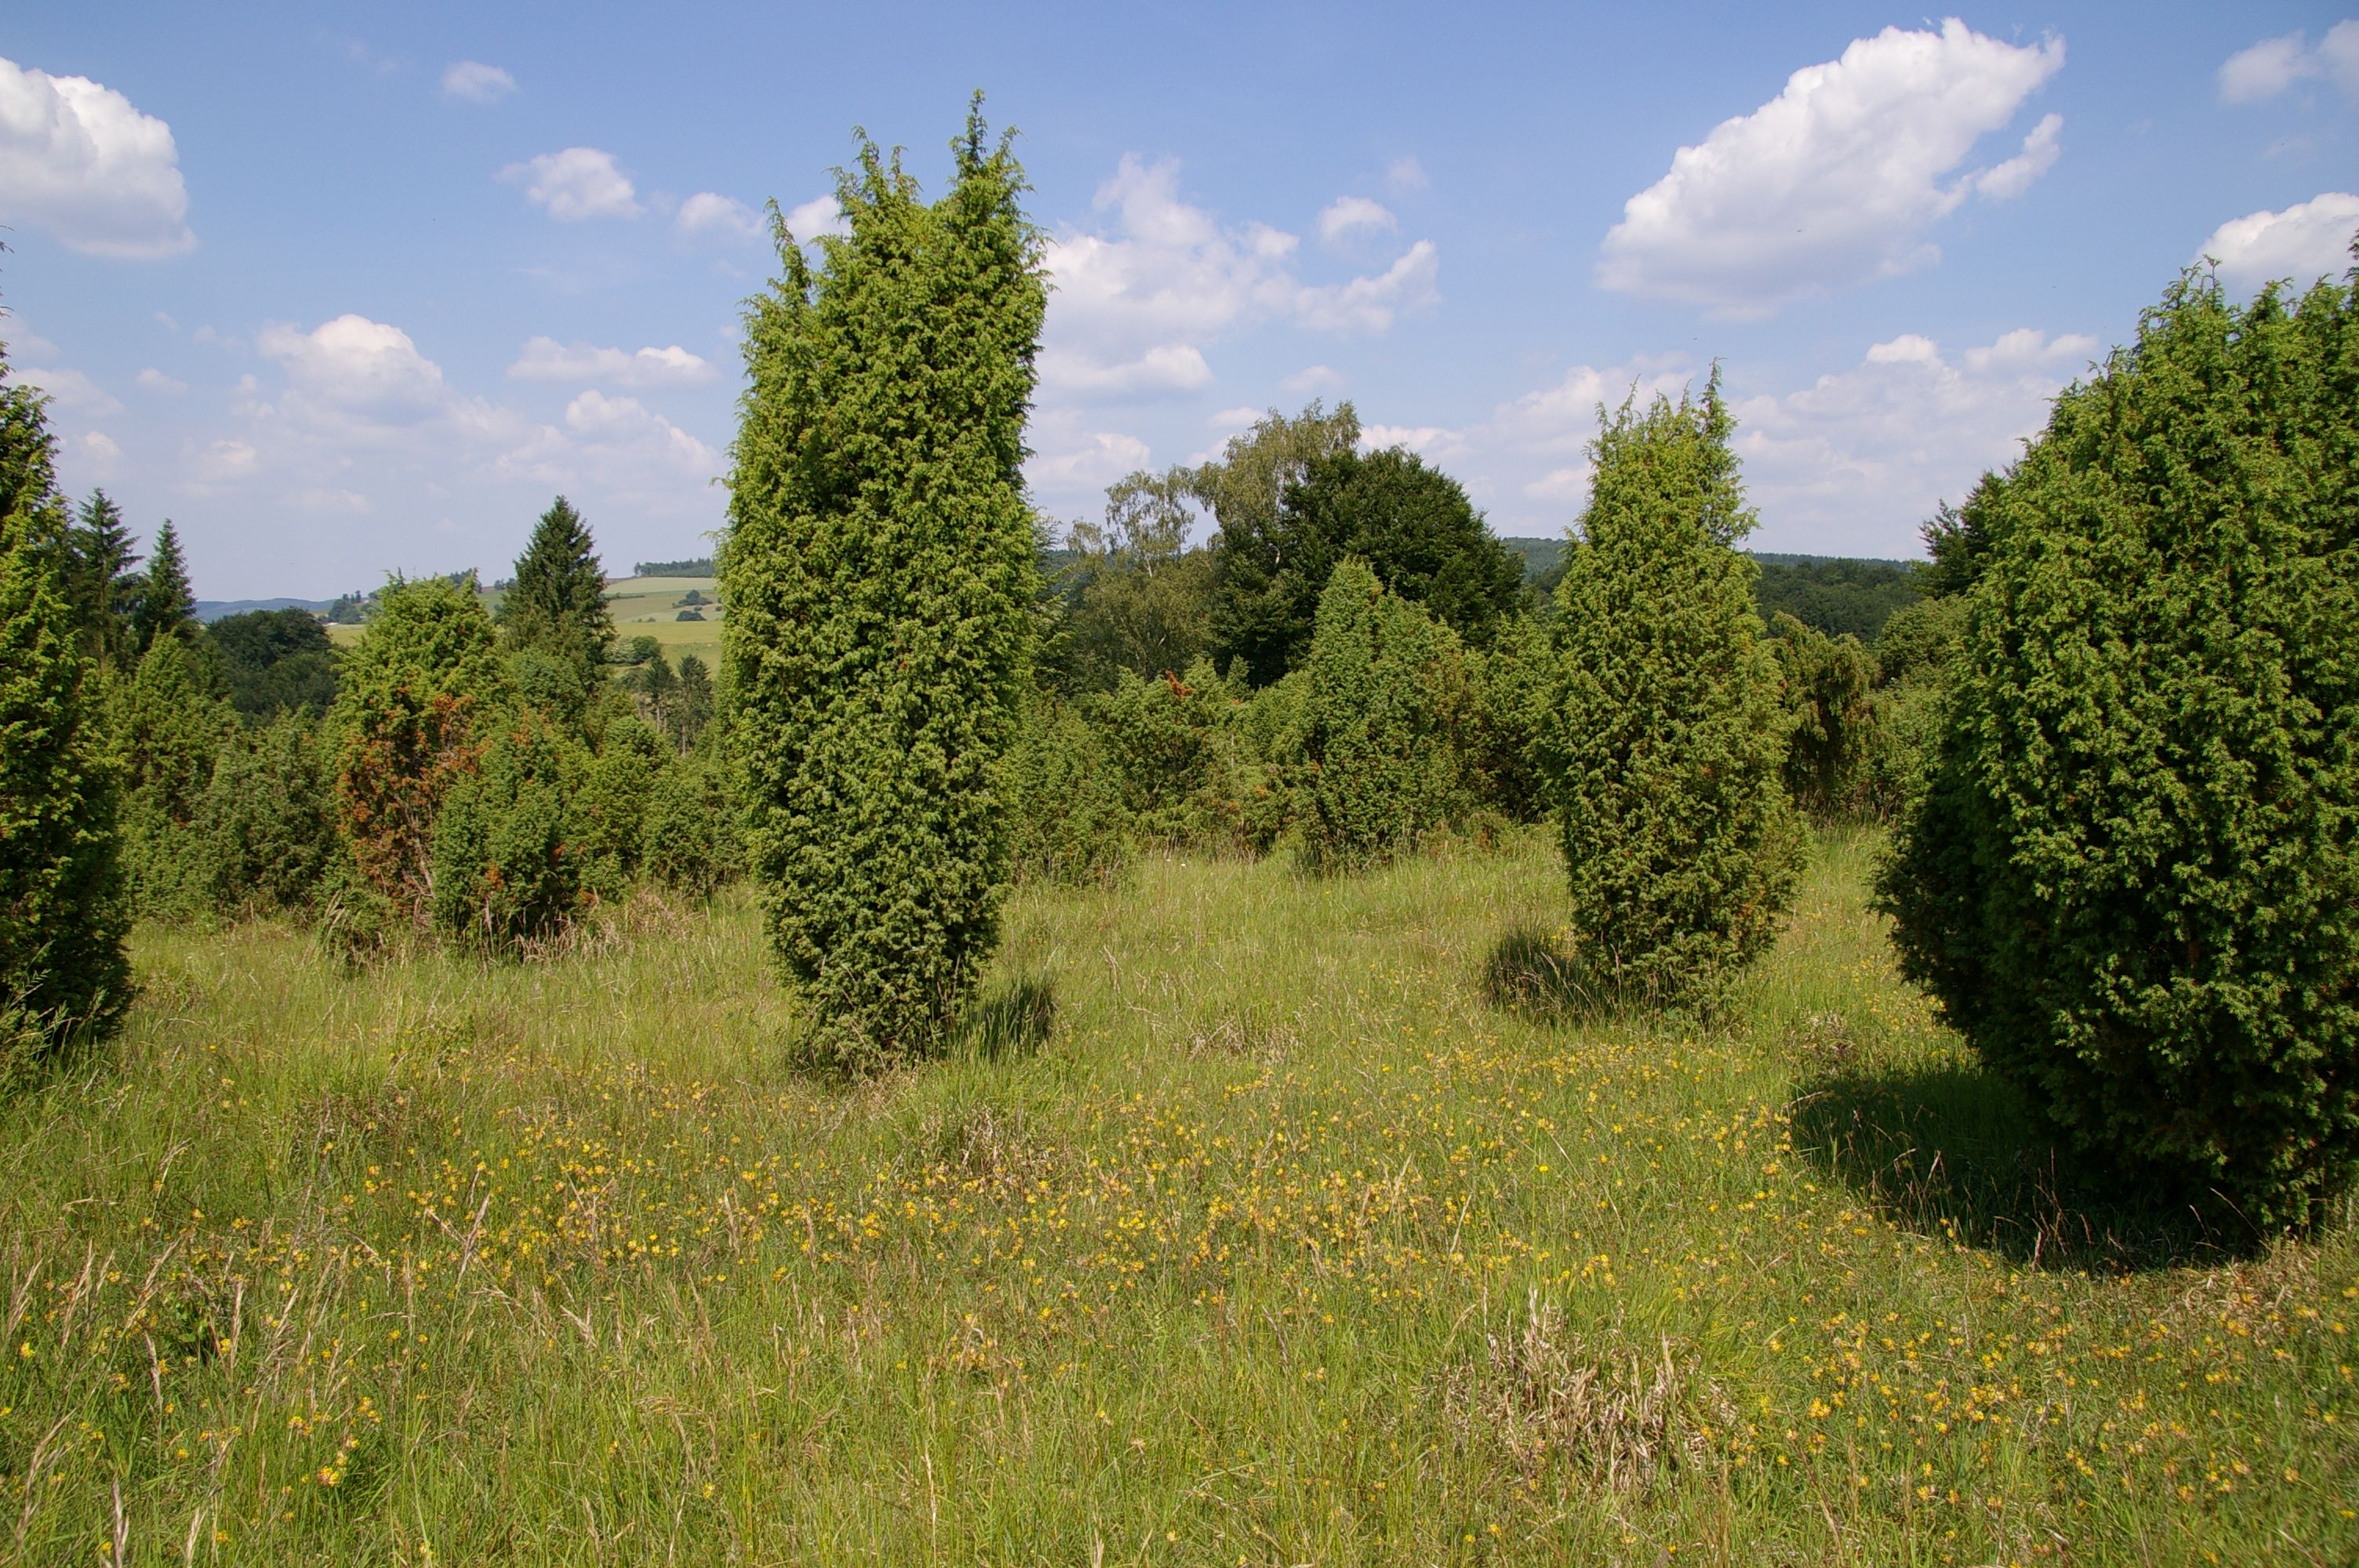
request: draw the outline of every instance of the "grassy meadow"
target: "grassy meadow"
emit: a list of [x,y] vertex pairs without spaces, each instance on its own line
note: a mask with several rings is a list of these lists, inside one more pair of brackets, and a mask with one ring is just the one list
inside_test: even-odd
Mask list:
[[2359,1553],[2359,1391],[2353,1387],[2359,1249],[2351,1207],[2317,1237],[2253,1250],[2158,1212],[2087,1197],[1897,975],[1864,892],[1873,839],[1823,843],[1786,939],[1712,1027],[1585,1021],[1559,1010],[1537,952],[1562,902],[1555,852],[1536,836],[1419,859],[1364,880],[1309,881],[1285,863],[1149,859],[1114,891],[1022,891],[977,1022],[951,1057],[850,1087],[797,1073],[777,1045],[791,1019],[742,896],[697,912],[643,899],[563,957],[495,968],[430,949],[353,975],[287,927],[141,932],[142,1002],[120,1042],[0,1107],[0,1559],[12,1563],[1212,1563],[2352,1562]]

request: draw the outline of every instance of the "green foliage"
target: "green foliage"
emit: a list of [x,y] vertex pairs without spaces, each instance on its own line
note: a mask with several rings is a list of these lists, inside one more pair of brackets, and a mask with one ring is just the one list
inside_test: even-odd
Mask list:
[[1785,785],[1791,799],[1804,810],[1824,818],[1856,812],[1865,807],[1869,758],[1874,746],[1875,663],[1854,635],[1830,636],[1781,611],[1771,622],[1772,643],[1783,676],[1785,695],[1793,721],[1784,769]]
[[1571,885],[1577,967],[1601,998],[1659,1003],[1711,997],[1772,942],[1797,881],[1800,827],[1780,783],[1788,727],[1777,665],[1751,605],[1753,565],[1733,546],[1750,526],[1716,373],[1701,401],[1657,399],[1643,414],[1627,402],[1605,420],[1591,451],[1593,477],[1583,540],[1573,551],[1557,597],[1557,679],[1536,745],[1560,819]]
[[376,890],[407,913],[419,913],[431,885],[435,823],[451,785],[473,769],[481,744],[479,731],[492,715],[505,710],[512,696],[492,622],[473,589],[444,579],[395,579],[382,590],[379,611],[342,663],[343,684],[330,717],[341,827],[353,846],[356,867]]
[[1756,553],[1752,557],[1760,568],[1755,589],[1756,606],[1763,620],[1772,622],[1782,612],[1826,637],[1850,636],[1872,643],[1889,617],[1920,601],[1918,565],[1908,562]]
[[686,752],[695,750],[702,741],[716,711],[716,692],[708,665],[697,655],[686,654],[679,663],[677,689],[661,713],[663,726],[678,750]]
[[1335,567],[1320,601],[1306,664],[1301,746],[1309,766],[1301,813],[1304,861],[1316,868],[1355,869],[1380,863],[1447,820],[1460,804],[1457,767],[1444,730],[1445,685],[1463,676],[1456,638],[1420,606],[1388,591],[1364,562],[1350,557]]
[[1504,617],[1491,645],[1465,652],[1465,699],[1453,718],[1451,741],[1464,786],[1473,803],[1513,822],[1536,823],[1547,814],[1547,789],[1533,758],[1533,742],[1553,684],[1554,658],[1547,628],[1528,614]]
[[1242,825],[1249,775],[1235,724],[1247,694],[1201,657],[1182,675],[1163,674],[1147,680],[1123,670],[1114,691],[1085,699],[1082,706],[1121,795],[1123,815],[1136,838],[1168,845],[1216,849],[1234,847]]
[[581,769],[570,803],[585,866],[583,882],[604,899],[622,896],[639,871],[651,794],[670,748],[650,725],[634,715],[611,719],[602,727],[597,752]]
[[0,1079],[12,1076],[11,1063],[39,1054],[77,1029],[104,1033],[119,1021],[132,991],[124,943],[129,917],[117,855],[117,776],[89,700],[85,663],[52,544],[63,523],[49,480],[54,460],[38,395],[7,380],[5,357],[0,357]]
[[2320,287],[2293,308],[2271,291],[2240,310],[2207,275],[2177,281],[2095,379],[2060,398],[2047,429],[2012,472],[1976,492],[1982,549],[1935,770],[1881,880],[1908,973],[1928,985],[1991,1067],[2022,1087],[2072,1141],[2119,1169],[2183,1187],[2268,1229],[2306,1220],[2350,1180],[2359,1152],[2359,287]]
[[564,931],[582,906],[589,859],[568,810],[568,783],[579,765],[574,741],[529,711],[519,714],[484,745],[477,769],[454,782],[434,826],[429,913],[436,930],[477,950],[500,957],[517,957]]
[[226,917],[275,914],[310,908],[342,849],[336,826],[335,796],[329,756],[314,722],[298,711],[286,711],[258,729],[234,733],[219,752],[198,815],[197,834],[211,906]]
[[1023,431],[1046,300],[1038,235],[1020,212],[1021,171],[1005,142],[987,147],[978,103],[957,145],[954,185],[939,203],[924,204],[912,178],[865,138],[838,189],[849,232],[821,238],[816,272],[780,223],[781,277],[748,312],[748,371],[722,568],[724,662],[753,859],[777,958],[804,996],[813,1052],[845,1067],[867,1067],[931,1049],[944,1035],[996,935],[1009,838],[995,774],[1017,731],[1032,631],[1034,523],[1022,493]]
[[128,663],[133,639],[132,624],[145,577],[133,569],[141,558],[133,547],[132,534],[116,503],[101,490],[95,490],[79,509],[76,523],[68,535],[65,586],[82,637],[86,657],[109,666]]
[[1044,693],[1028,703],[1017,740],[1003,764],[1001,789],[1009,808],[1012,871],[1018,880],[1079,885],[1110,881],[1120,869],[1128,852],[1129,818],[1103,734],[1085,718],[1080,706]]
[[2005,482],[2000,476],[1985,472],[1963,503],[1954,508],[1944,502],[1920,531],[1930,562],[1918,573],[1918,588],[1929,598],[1940,599],[1963,595],[1973,587],[1988,562],[1995,541],[1994,532],[2004,508],[2000,497]]
[[1400,597],[1421,603],[1470,643],[1487,644],[1499,618],[1520,597],[1521,563],[1492,535],[1457,482],[1397,447],[1364,455],[1348,447],[1306,457],[1284,486],[1276,514],[1265,526],[1251,527],[1223,518],[1216,556],[1220,577],[1212,619],[1217,657],[1242,659],[1254,684],[1266,685],[1299,664],[1307,653],[1321,593],[1337,563],[1349,555],[1360,557]]
[[201,840],[196,827],[200,810],[211,785],[216,757],[236,727],[235,713],[200,687],[188,644],[162,631],[129,674],[110,676],[110,732],[119,752],[125,788],[122,817],[125,860],[135,905],[142,914],[185,918],[209,907]]
[[139,586],[131,623],[132,650],[143,655],[161,637],[169,636],[186,641],[193,640],[201,632],[194,616],[194,599],[175,525],[168,519],[160,525],[145,576]]
[[288,608],[224,616],[205,628],[204,637],[217,656],[216,662],[232,703],[249,724],[264,724],[284,712],[322,716],[333,701],[338,682],[332,645],[323,625],[306,610]]
[[576,668],[585,689],[597,684],[614,633],[605,600],[604,577],[587,523],[561,494],[539,518],[524,554],[516,560],[515,581],[500,600],[499,622],[510,648],[541,650]]
[[642,578],[674,577],[708,578],[715,574],[715,562],[711,557],[661,561],[645,561],[635,563],[632,569],[634,577]]
[[740,858],[721,770],[702,756],[676,758],[656,776],[647,806],[644,848],[644,870],[655,882],[669,891],[699,898],[707,897],[739,869]]
[[1055,686],[1066,695],[1111,690],[1125,669],[1143,678],[1186,670],[1208,643],[1215,566],[1212,552],[1188,548],[1188,532],[1194,520],[1187,471],[1176,470],[1161,477],[1135,473],[1108,489],[1105,523],[1075,524],[1062,579],[1067,611],[1049,658]]

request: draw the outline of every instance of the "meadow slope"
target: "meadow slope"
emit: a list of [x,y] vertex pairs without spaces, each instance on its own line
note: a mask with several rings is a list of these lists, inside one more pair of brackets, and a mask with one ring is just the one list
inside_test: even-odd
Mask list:
[[795,1074],[777,1046],[790,1019],[742,897],[701,913],[636,903],[603,941],[538,965],[491,968],[429,950],[352,976],[287,928],[141,933],[142,1002],[121,1042],[0,1108],[0,1558],[12,1563],[1060,1563],[2351,1562],[2359,1550],[2354,1209],[2316,1237],[2254,1250],[2132,1204],[2087,1198],[1897,975],[1864,892],[1871,841],[1822,845],[1786,939],[1712,1029],[1567,1020],[1528,957],[1562,903],[1554,851],[1536,836],[1499,852],[1446,852],[1360,881],[1307,881],[1283,864],[1149,859],[1117,891],[1020,892],[984,1017],[952,1057],[850,1088]]

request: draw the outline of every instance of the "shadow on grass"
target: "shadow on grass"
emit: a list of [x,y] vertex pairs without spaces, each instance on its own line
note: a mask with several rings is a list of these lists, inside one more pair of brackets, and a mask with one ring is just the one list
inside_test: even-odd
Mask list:
[[1519,926],[1506,933],[1486,956],[1480,975],[1481,992],[1489,1006],[1545,1024],[1557,1024],[1597,1017],[1610,1011],[1551,934]]
[[2212,1225],[2158,1184],[2094,1167],[2055,1141],[2031,1105],[1997,1076],[1970,1065],[1950,1065],[1912,1072],[1837,1071],[1807,1086],[1790,1113],[1795,1145],[1810,1161],[1904,1227],[1995,1252],[2028,1268],[2122,1272],[2221,1262],[2249,1253],[2261,1238]]
[[986,1060],[1031,1054],[1046,1042],[1053,1027],[1057,1011],[1053,982],[1045,976],[1020,976],[976,1000],[964,1022],[963,1038],[967,1048]]

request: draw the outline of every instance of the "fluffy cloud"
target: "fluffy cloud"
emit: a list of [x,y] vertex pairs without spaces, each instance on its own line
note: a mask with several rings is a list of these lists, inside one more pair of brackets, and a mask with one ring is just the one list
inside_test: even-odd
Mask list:
[[1297,394],[1314,395],[1339,389],[1347,382],[1343,374],[1324,364],[1314,364],[1283,378],[1279,384],[1282,389]]
[[91,418],[122,414],[124,406],[81,371],[66,368],[46,369],[27,366],[16,371],[17,379],[44,392],[61,408]]
[[1051,238],[1046,260],[1057,289],[1051,297],[1049,334],[1051,342],[1079,341],[1099,361],[1124,359],[1158,344],[1200,341],[1254,320],[1284,319],[1319,330],[1383,332],[1399,312],[1431,300],[1438,256],[1430,241],[1419,241],[1385,273],[1331,285],[1306,285],[1295,272],[1299,238],[1260,222],[1227,227],[1178,196],[1176,166],[1169,162],[1147,165],[1128,155],[1097,194],[1096,208],[1115,217],[1110,234],[1069,231]]
[[765,230],[761,215],[745,203],[715,192],[706,191],[694,194],[682,202],[675,217],[675,227],[682,236],[744,240],[759,238]]
[[1358,236],[1383,232],[1397,232],[1399,224],[1395,215],[1381,204],[1364,197],[1346,196],[1338,199],[1320,213],[1318,226],[1322,243],[1334,247]]
[[87,470],[93,480],[103,481],[114,476],[123,454],[120,446],[103,431],[88,431],[68,445],[68,452],[80,459],[80,467]]
[[787,211],[786,217],[789,232],[800,242],[806,243],[821,235],[841,235],[849,232],[846,219],[834,195],[827,194],[799,204]]
[[2359,99],[2359,19],[2346,19],[2332,27],[2315,48],[2307,47],[2305,34],[2299,31],[2261,41],[2234,55],[2220,67],[2218,77],[2220,97],[2229,103],[2253,103],[2273,97],[2306,79],[2330,80],[2345,94]]
[[2359,194],[2327,192],[2280,211],[2260,211],[2222,224],[2201,246],[2199,254],[2217,261],[2221,274],[2235,283],[2255,287],[2270,279],[2290,277],[2297,287],[2305,287],[2321,276],[2339,276],[2352,265],[2350,247],[2359,229]]
[[143,390],[158,395],[175,397],[186,394],[188,384],[154,367],[141,369],[136,378],[136,384]]
[[536,336],[526,342],[518,359],[506,372],[511,379],[542,382],[602,383],[630,387],[689,384],[709,381],[717,373],[710,362],[678,345],[628,351],[578,342],[566,346],[547,336]]
[[2019,329],[1953,358],[1923,335],[1908,334],[1871,346],[1859,364],[1788,394],[1743,396],[1733,405],[1748,491],[1765,523],[1756,543],[1765,547],[1888,556],[1914,553],[1917,527],[1942,500],[1960,500],[1982,471],[2009,463],[2045,422],[2051,399],[2099,351],[2095,338]]
[[1092,496],[1122,477],[1151,465],[1152,451],[1145,441],[1128,433],[1090,429],[1087,417],[1079,409],[1046,409],[1036,416],[1027,434],[1036,451],[1026,466],[1026,478],[1033,491],[1059,501],[1077,502]]
[[289,384],[287,405],[311,416],[357,426],[410,427],[447,413],[453,398],[439,365],[422,355],[406,331],[355,314],[345,314],[305,333],[285,324],[266,327],[257,338],[258,351],[285,369]]
[[1419,160],[1412,155],[1394,160],[1386,168],[1385,181],[1387,189],[1397,196],[1408,196],[1420,192],[1429,188],[1429,178]]
[[500,171],[501,179],[523,186],[527,200],[545,209],[552,219],[569,222],[598,218],[636,218],[642,213],[634,184],[618,168],[612,153],[577,146],[506,167]]
[[44,227],[76,252],[116,258],[150,259],[185,252],[197,243],[185,220],[189,203],[172,134],[165,121],[138,112],[123,94],[82,77],[56,77],[0,59],[0,207],[13,221]]
[[480,104],[495,103],[516,91],[516,83],[512,75],[505,69],[472,60],[461,60],[447,66],[441,79],[441,91],[446,96]]
[[1051,346],[1042,352],[1039,362],[1040,384],[1045,392],[1087,396],[1127,397],[1198,390],[1212,381],[1212,373],[1201,351],[1190,345],[1160,345],[1127,361],[1105,365],[1072,350]]
[[2055,161],[2060,120],[2051,114],[2028,134],[2018,154],[1992,168],[1959,174],[1981,138],[2009,124],[2025,101],[2063,66],[2061,39],[2027,49],[1978,35],[1952,17],[1936,33],[1891,29],[1850,44],[1840,59],[1795,71],[1779,96],[1753,113],[1723,122],[1701,145],[1680,148],[1666,177],[1631,199],[1603,246],[1596,279],[1610,289],[1700,306],[1724,317],[1759,316],[1805,295],[1927,265],[1940,254],[1927,233],[1973,194],[1997,200],[2020,193]]

